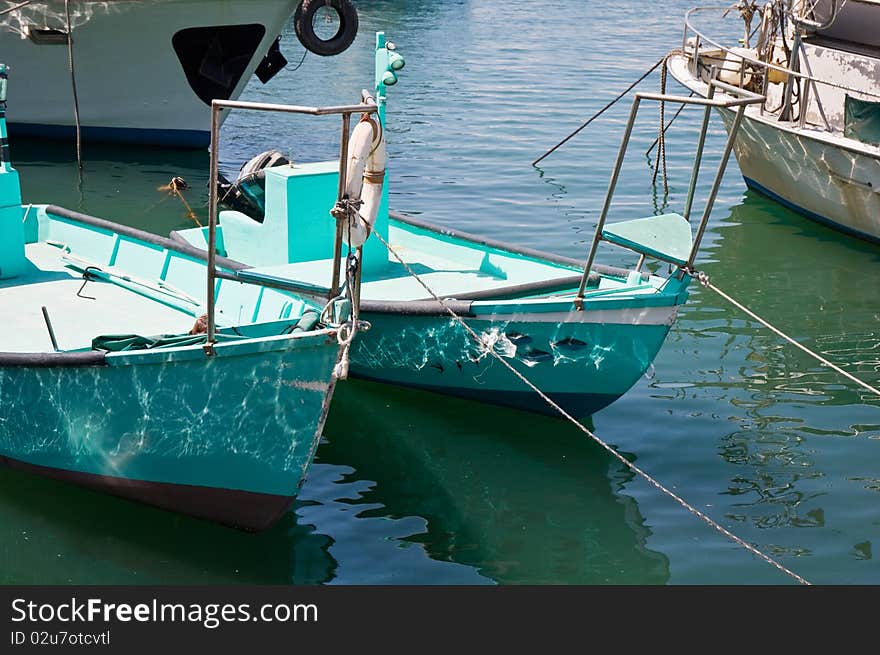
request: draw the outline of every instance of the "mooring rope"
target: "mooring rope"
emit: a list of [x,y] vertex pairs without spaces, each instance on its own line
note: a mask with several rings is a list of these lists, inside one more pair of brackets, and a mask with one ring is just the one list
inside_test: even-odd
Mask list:
[[15,11],[30,4],[35,0],[26,0],[16,5],[0,11],[0,16],[2,16]]
[[[662,130],[663,138],[666,132],[682,112],[688,105],[683,102],[669,121]],[[658,144],[661,137],[659,134],[645,152],[646,157],[654,148]],[[691,91],[687,97],[694,97],[695,92]]]
[[803,585],[810,585],[811,583],[722,526],[669,489],[631,462],[569,414],[501,356],[492,347],[487,345],[474,330],[431,289],[410,266],[377,231],[373,231],[377,238],[404,268],[433,299],[438,302],[449,315],[479,344],[490,354],[553,408],[557,412],[628,468],[657,489],[674,500],[688,511],[702,520],[711,527],[732,541]]
[[[656,184],[657,175],[662,163],[663,182],[664,196],[669,196],[665,139],[665,100],[659,101],[659,123],[657,141],[657,150],[652,180],[652,185]],[[667,74],[667,64],[668,58],[674,53],[670,53],[663,57],[661,66],[660,77],[660,94],[664,96],[666,92]]]
[[621,99],[665,61],[665,56],[654,64],[636,80],[622,92],[562,140],[531,163],[534,167],[545,158],[556,150],[577,134]]
[[65,6],[68,37],[68,60],[74,107],[74,113],[76,136],[76,143],[77,161],[80,172],[83,166],[82,160],[81,129],[77,88],[76,84],[73,47],[73,29],[70,10],[70,0],[65,0]]
[[795,346],[825,366],[831,369],[853,382],[880,397],[880,390],[858,378],[828,360],[800,343],[777,328],[720,289],[709,281],[709,277],[704,273],[691,272],[701,285],[713,291],[734,306],[787,342]]

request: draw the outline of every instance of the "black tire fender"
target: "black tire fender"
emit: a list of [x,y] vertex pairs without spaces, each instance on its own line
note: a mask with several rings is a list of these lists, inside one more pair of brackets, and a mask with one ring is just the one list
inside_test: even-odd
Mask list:
[[[302,0],[294,14],[294,29],[299,41],[308,51],[321,56],[331,56],[339,54],[347,49],[355,39],[358,29],[358,17],[357,12],[350,0]],[[313,22],[316,12],[326,6],[336,11],[339,21],[339,28],[334,36],[326,40],[319,38],[314,29]]]

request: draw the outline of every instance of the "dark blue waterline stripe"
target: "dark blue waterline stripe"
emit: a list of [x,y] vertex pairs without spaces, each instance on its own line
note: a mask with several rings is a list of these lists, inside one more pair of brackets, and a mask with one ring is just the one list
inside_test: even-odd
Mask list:
[[874,243],[880,243],[880,237],[875,236],[849,227],[841,224],[833,220],[806,209],[782,197],[750,178],[743,176],[744,180],[749,188],[768,197],[789,209],[798,213],[814,221],[854,237]]
[[[208,147],[210,143],[210,131],[139,128],[124,128],[83,126],[81,132],[83,140],[99,142],[115,142],[183,148],[201,148]],[[11,136],[34,137],[56,139],[75,139],[75,127],[71,126],[19,123],[9,123],[8,127]]]

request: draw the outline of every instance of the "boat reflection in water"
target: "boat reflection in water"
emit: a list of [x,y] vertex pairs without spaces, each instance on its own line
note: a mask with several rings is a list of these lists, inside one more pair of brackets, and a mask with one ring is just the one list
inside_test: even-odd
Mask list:
[[379,517],[394,519],[417,516],[426,520],[425,532],[405,537],[403,541],[421,544],[431,558],[475,567],[480,574],[498,583],[571,584],[664,584],[670,577],[666,556],[648,549],[645,542],[651,533],[634,500],[622,491],[633,475],[593,442],[566,423],[524,412],[481,407],[469,401],[441,398],[432,394],[353,380],[338,388],[316,462],[342,464],[355,468],[343,482],[374,481],[351,501],[360,518]]
[[269,584],[322,584],[334,578],[337,563],[328,551],[333,540],[298,520],[294,512],[300,501],[272,528],[259,533],[249,533],[111,497],[88,490],[3,468],[0,473],[0,544],[0,584],[223,584],[246,583]]
[[[876,441],[880,436],[880,400],[757,324],[714,293],[700,288],[679,321],[663,355],[680,363],[677,370],[658,362],[658,376],[651,385],[650,402],[671,410],[668,424],[657,416],[652,428],[667,436],[661,453],[651,442],[657,435],[647,432],[643,449],[628,439],[627,447],[640,453],[644,466],[666,483],[682,480],[689,502],[713,506],[713,518],[726,517],[735,533],[763,550],[771,550],[813,582],[823,582],[833,570],[835,581],[866,583],[873,578],[858,563],[870,558],[870,543],[876,539]],[[708,249],[705,269],[715,284],[800,343],[869,384],[880,383],[880,334],[877,330],[877,294],[868,290],[880,256],[873,245],[844,237],[830,228],[811,223],[753,191],[747,191],[714,228],[718,237]],[[738,569],[697,570],[687,561],[677,571],[682,581],[705,580],[708,574],[725,584],[745,581]],[[658,533],[675,533],[691,518],[681,514],[681,526],[657,524]],[[687,432],[673,429],[682,419],[689,423]],[[674,464],[664,462],[669,451],[677,453]]]

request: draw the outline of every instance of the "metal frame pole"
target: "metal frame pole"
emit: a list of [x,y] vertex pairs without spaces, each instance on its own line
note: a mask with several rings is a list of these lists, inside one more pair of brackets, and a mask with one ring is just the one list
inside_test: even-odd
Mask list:
[[[702,158],[712,106],[707,103],[702,122],[700,135],[699,139],[692,172],[691,181],[689,186],[683,215],[686,220],[690,221],[690,215],[694,200],[699,171],[701,167]],[[714,96],[715,92],[715,85],[709,85],[709,89],[707,95],[707,99],[711,100]],[[710,79],[714,79],[717,70],[714,65],[711,70],[711,75]]]
[[[342,113],[342,127],[338,181],[338,192],[337,203],[345,200],[345,189],[347,185],[347,179],[348,149],[351,113]],[[341,265],[340,259],[341,255],[343,230],[342,220],[348,220],[347,215],[345,219],[337,219],[333,255],[334,259],[332,277],[330,285],[330,298],[337,296],[339,292],[339,280]]]
[[207,340],[204,348],[207,355],[213,355],[216,340],[215,301],[216,271],[215,267],[216,257],[216,239],[218,202],[217,191],[217,185],[219,162],[219,133],[220,123],[219,119],[221,108],[212,100],[211,115],[211,149],[209,187],[208,259],[207,266]]
[[702,218],[695,236],[691,252],[688,258],[686,268],[691,269],[700,246],[717,194],[745,112],[746,105],[740,105],[738,109],[732,126],[727,141],[705,208]]
[[601,234],[609,211],[614,192],[626,152],[640,103],[640,98],[638,94],[634,99],[622,142],[620,146],[602,210],[597,225],[595,233],[578,289],[575,302],[578,307],[582,299],[592,265],[598,245],[602,238]]
[[[211,138],[209,196],[209,208],[206,298],[207,338],[204,348],[206,355],[213,355],[216,340],[215,301],[215,290],[218,273],[216,269],[216,233],[218,221],[218,200],[216,183],[219,171],[219,149],[220,115],[223,109],[243,109],[314,115],[341,114],[343,126],[340,159],[338,200],[342,200],[346,183],[350,119],[352,113],[372,113],[378,111],[377,105],[368,104],[316,107],[213,99],[211,106]],[[333,280],[331,286],[331,297],[338,294],[342,232],[342,225],[337,223]],[[228,277],[221,273],[219,277]]]

